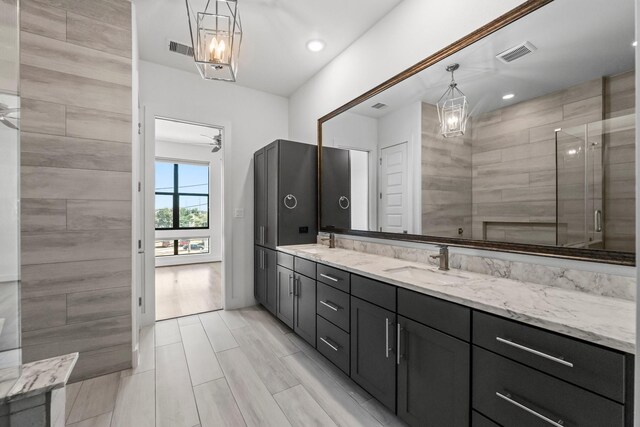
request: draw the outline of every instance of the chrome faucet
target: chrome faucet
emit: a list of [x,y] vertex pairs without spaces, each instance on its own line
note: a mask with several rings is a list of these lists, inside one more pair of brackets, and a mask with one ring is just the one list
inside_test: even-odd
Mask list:
[[449,258],[448,247],[445,245],[441,245],[443,246],[440,246],[439,254],[437,255],[431,255],[430,257],[433,259],[439,259],[439,270],[441,270],[445,271],[449,270]]
[[323,242],[328,240],[329,242],[329,248],[335,248],[335,233],[329,233],[329,237],[320,237],[320,240]]

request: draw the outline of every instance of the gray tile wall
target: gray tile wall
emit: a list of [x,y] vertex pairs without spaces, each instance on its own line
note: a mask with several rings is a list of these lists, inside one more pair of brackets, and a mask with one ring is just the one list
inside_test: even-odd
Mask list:
[[78,351],[80,356],[71,380],[83,379],[131,367],[131,357],[131,3],[127,0],[23,0],[21,21],[22,159],[21,185],[22,207],[22,306],[23,360],[27,362]]

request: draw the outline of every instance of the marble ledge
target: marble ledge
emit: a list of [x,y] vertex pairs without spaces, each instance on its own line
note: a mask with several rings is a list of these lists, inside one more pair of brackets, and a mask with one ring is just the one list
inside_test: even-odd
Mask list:
[[60,356],[24,364],[20,368],[20,374],[13,385],[5,395],[0,397],[0,404],[11,402],[46,393],[59,388],[65,387],[71,373],[78,359],[78,353],[73,353],[62,356]]
[[455,269],[443,273],[431,265],[338,248],[330,249],[325,245],[311,244],[277,247],[279,251],[348,271],[360,275],[504,317],[624,352],[635,354],[635,303],[627,300],[590,294],[582,292]]

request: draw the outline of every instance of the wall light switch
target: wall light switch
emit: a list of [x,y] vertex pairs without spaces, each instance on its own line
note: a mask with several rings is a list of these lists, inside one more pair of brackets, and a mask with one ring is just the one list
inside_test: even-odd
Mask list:
[[234,211],[234,218],[244,218],[244,208],[235,208]]

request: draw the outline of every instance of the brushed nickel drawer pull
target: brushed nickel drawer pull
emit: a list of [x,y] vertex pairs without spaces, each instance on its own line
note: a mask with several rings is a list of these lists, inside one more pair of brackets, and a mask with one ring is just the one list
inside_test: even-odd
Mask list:
[[328,301],[324,301],[320,300],[320,303],[332,310],[337,312],[339,309],[339,307],[333,304]]
[[321,337],[320,340],[323,342],[332,349],[337,352],[338,350],[339,352],[339,348],[330,343],[327,339]]
[[553,426],[558,427],[565,427],[563,424],[563,420],[558,420],[557,422],[522,404],[512,399],[509,394],[503,394],[499,392],[496,392],[496,396],[521,409],[537,417]]
[[389,358],[389,349],[390,351],[389,344],[389,319],[387,318],[385,318],[385,354],[386,358]]
[[320,276],[327,279],[338,283],[339,279],[332,276],[327,275],[323,274],[320,274]]
[[573,363],[569,362],[558,357],[552,356],[534,349],[527,347],[509,340],[500,337],[496,337],[496,340],[499,342],[533,354],[547,359],[571,368],[574,366]]
[[396,325],[397,325],[397,338],[396,361],[397,365],[400,365],[401,355],[401,334],[403,329],[401,326],[400,322],[398,321]]

